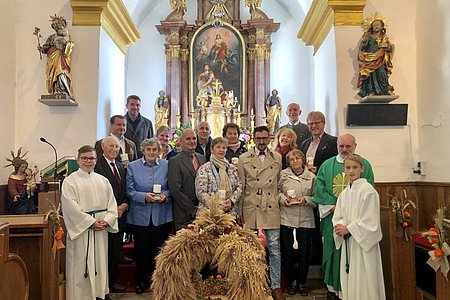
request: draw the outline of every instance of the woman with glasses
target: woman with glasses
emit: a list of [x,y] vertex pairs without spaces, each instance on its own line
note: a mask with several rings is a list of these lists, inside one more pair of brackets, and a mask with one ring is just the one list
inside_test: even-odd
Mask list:
[[155,268],[155,258],[160,248],[171,232],[173,218],[172,211],[172,203],[168,186],[168,161],[158,158],[161,151],[161,143],[155,138],[143,140],[140,146],[143,157],[130,163],[127,170],[126,190],[130,198],[130,205],[126,223],[132,224],[135,244],[136,268],[136,294],[142,294],[150,285],[150,279]]
[[[316,205],[312,201],[315,189],[316,181],[316,176],[305,167],[305,156],[300,150],[294,149],[286,155],[288,167],[280,172],[280,179],[278,187],[279,191],[281,223],[280,231],[282,250],[282,257],[285,264],[285,270],[288,283],[288,293],[293,296],[297,291],[303,296],[308,295],[307,280],[309,268],[311,249],[311,240],[314,232],[315,224],[313,209]],[[294,251],[293,246],[294,238],[293,234],[294,230],[299,247],[299,264],[298,269],[294,269]]]

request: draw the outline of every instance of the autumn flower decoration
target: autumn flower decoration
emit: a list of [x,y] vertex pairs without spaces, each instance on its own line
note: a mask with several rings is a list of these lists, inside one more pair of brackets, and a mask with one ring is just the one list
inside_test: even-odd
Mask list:
[[207,279],[193,280],[196,288],[197,294],[197,299],[210,299],[212,295],[226,295],[228,291],[229,287],[229,281],[220,274],[215,276],[211,274]]
[[179,127],[173,128],[171,130],[171,137],[169,141],[169,144],[170,146],[178,151],[181,151],[180,139],[183,131],[188,128],[190,128],[190,126],[188,124],[184,124]]
[[430,256],[427,262],[428,266],[429,265],[436,271],[440,268],[445,277],[447,278],[447,274],[450,268],[448,258],[450,254],[450,247],[448,243],[448,230],[450,227],[450,220],[445,218],[447,208],[443,207],[438,209],[434,218],[435,223],[434,227],[431,227],[428,231],[422,232],[422,236],[426,237],[428,241],[434,249],[428,252]]
[[50,221],[53,226],[53,234],[54,240],[52,248],[53,256],[55,259],[56,257],[56,251],[60,249],[65,248],[65,246],[62,241],[63,236],[64,232],[61,221],[62,218],[60,204],[57,209],[54,204],[50,202],[50,209],[47,213],[45,219],[46,221]]
[[400,198],[390,195],[389,194],[390,202],[392,207],[392,211],[395,215],[398,223],[397,236],[399,237],[404,236],[405,240],[408,241],[411,239],[412,235],[415,231],[413,227],[411,210],[416,209],[416,205],[412,201],[408,199],[406,191],[404,189]]

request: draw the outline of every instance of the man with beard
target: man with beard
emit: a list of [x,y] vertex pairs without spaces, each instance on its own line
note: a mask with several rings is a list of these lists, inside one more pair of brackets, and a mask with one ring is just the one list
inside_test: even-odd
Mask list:
[[281,280],[280,226],[280,213],[278,197],[278,185],[282,163],[281,155],[267,147],[270,140],[269,128],[265,126],[259,126],[254,129],[254,135],[255,147],[240,156],[238,167],[238,173],[242,182],[243,196],[240,206],[240,212],[244,225],[254,230],[262,229],[266,237],[269,256],[269,265],[272,294],[274,300],[285,300],[280,284]]
[[[341,253],[340,249],[336,249],[333,236],[333,225],[332,220],[337,199],[340,193],[344,190],[348,183],[348,179],[345,174],[343,168],[344,159],[350,154],[354,154],[357,145],[355,137],[349,134],[342,134],[337,141],[337,145],[338,155],[330,158],[323,163],[318,171],[316,183],[316,192],[313,200],[319,207],[319,212],[321,220],[320,225],[321,233],[323,237],[323,246],[322,269],[324,273],[324,281],[328,289],[327,299],[339,299],[339,294],[341,290],[340,279],[340,261]],[[370,184],[374,185],[374,177],[371,165],[366,159],[362,158],[362,163],[365,171],[361,174],[361,178],[365,178]]]

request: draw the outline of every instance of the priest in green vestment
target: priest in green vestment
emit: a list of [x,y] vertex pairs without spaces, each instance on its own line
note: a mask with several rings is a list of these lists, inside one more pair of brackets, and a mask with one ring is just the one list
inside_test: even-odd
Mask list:
[[[318,204],[321,221],[320,227],[323,238],[323,246],[322,269],[324,273],[324,281],[327,286],[330,296],[338,299],[341,290],[340,279],[340,265],[341,249],[336,249],[333,236],[333,228],[332,219],[338,196],[344,190],[348,183],[348,179],[345,174],[343,168],[344,159],[350,154],[354,153],[357,145],[355,137],[349,134],[344,134],[339,137],[337,143],[338,151],[338,155],[330,158],[323,163],[318,171],[315,196],[313,201]],[[370,163],[363,158],[364,171],[361,175],[361,178],[365,178],[370,184],[374,185],[374,177]]]

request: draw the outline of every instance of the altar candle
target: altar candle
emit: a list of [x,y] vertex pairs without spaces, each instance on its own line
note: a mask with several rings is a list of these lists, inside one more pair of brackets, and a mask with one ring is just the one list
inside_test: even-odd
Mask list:
[[251,110],[251,115],[254,115],[254,111],[252,107]]
[[238,104],[238,112],[240,112],[240,104]]
[[153,193],[158,194],[162,193],[161,192],[161,185],[159,184],[154,184],[153,187]]

